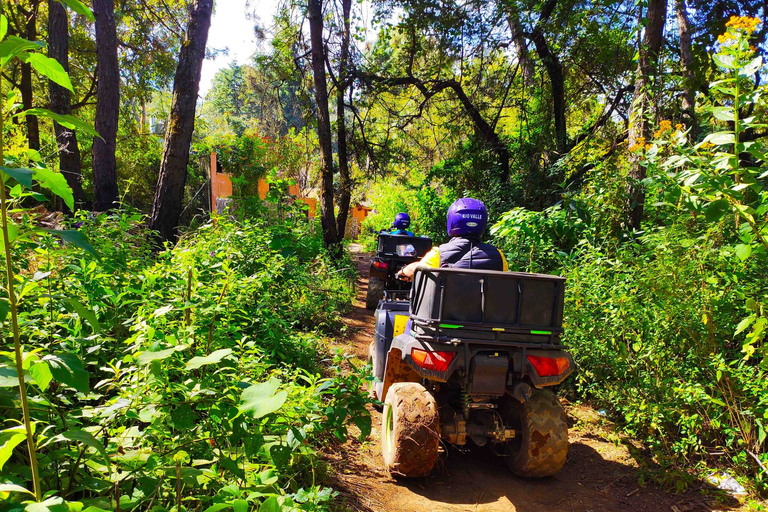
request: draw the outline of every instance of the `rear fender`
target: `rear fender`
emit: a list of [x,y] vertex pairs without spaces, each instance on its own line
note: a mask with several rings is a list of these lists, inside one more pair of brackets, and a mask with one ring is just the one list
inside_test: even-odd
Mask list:
[[[391,349],[396,349],[399,351],[401,358],[406,365],[423,379],[427,379],[439,382],[446,382],[453,372],[464,367],[463,355],[464,353],[460,345],[432,342],[420,341],[406,333],[398,336],[393,339]],[[415,348],[427,351],[455,352],[456,354],[445,372],[440,372],[433,370],[424,369],[416,365],[411,357],[411,351]]]
[[[537,388],[559,384],[572,374],[575,369],[575,363],[572,357],[568,352],[561,350],[538,350],[532,349],[524,351],[525,359],[522,351],[513,353],[513,363],[515,372],[528,377],[533,385]],[[536,370],[535,366],[531,363],[527,356],[532,356],[550,358],[566,358],[568,361],[568,368],[562,373],[558,375],[548,376],[540,376]]]

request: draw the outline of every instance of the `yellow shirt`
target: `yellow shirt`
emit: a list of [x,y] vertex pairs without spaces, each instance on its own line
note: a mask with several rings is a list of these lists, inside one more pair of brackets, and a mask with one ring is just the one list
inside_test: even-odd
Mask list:
[[[440,268],[440,258],[439,247],[433,247],[419,262],[420,266],[424,266],[432,268]],[[499,250],[503,264],[503,271],[509,271],[508,263],[502,251]]]

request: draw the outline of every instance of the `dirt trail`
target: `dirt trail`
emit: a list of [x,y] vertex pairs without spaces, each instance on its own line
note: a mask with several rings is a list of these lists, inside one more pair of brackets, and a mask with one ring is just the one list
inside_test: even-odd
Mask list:
[[[373,410],[373,430],[370,440],[364,443],[350,442],[343,446],[341,451],[327,456],[328,460],[336,470],[336,486],[344,491],[352,506],[361,510],[379,512],[457,512],[461,511],[508,512],[670,511],[675,512],[747,510],[737,500],[714,492],[706,483],[696,482],[687,493],[671,494],[654,485],[637,486],[642,470],[633,455],[639,453],[639,448],[610,431],[596,412],[587,406],[568,405],[570,447],[566,465],[557,476],[545,479],[521,479],[510,474],[501,460],[477,450],[462,452],[454,448],[448,448],[430,477],[413,480],[395,480],[382,470],[379,433],[381,414]],[[355,257],[359,267],[358,294],[353,310],[344,318],[350,332],[344,348],[364,361],[373,335],[374,321],[372,313],[365,309],[369,255],[358,253]]]

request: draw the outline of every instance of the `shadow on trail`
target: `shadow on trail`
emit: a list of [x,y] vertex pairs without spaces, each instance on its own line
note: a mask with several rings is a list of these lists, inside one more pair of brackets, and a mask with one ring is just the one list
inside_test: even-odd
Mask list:
[[[519,478],[510,473],[501,457],[495,457],[483,449],[476,448],[465,452],[449,447],[432,476],[417,480],[398,480],[399,484],[436,505],[432,511],[442,510],[438,504],[454,505],[450,509],[476,510],[510,510],[509,505],[518,512],[563,511],[669,511],[673,505],[681,512],[712,511],[712,504],[705,501],[701,493],[692,491],[674,496],[651,484],[640,490],[637,484],[637,468],[605,459],[592,447],[578,441],[570,445],[566,464],[559,474],[553,477],[540,479]],[[719,510],[731,510],[739,507],[739,502],[731,496],[718,494],[715,507]],[[704,481],[693,487],[711,489],[715,495],[717,491]]]

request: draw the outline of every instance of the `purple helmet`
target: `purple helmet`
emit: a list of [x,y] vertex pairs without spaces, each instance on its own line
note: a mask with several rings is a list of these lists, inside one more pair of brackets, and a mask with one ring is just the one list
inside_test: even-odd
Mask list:
[[447,214],[447,232],[449,236],[480,236],[485,232],[488,217],[486,207],[481,201],[471,198],[460,198],[453,203],[449,208]]
[[394,227],[398,229],[405,230],[409,227],[410,223],[410,216],[406,213],[402,212],[396,214],[394,222]]

